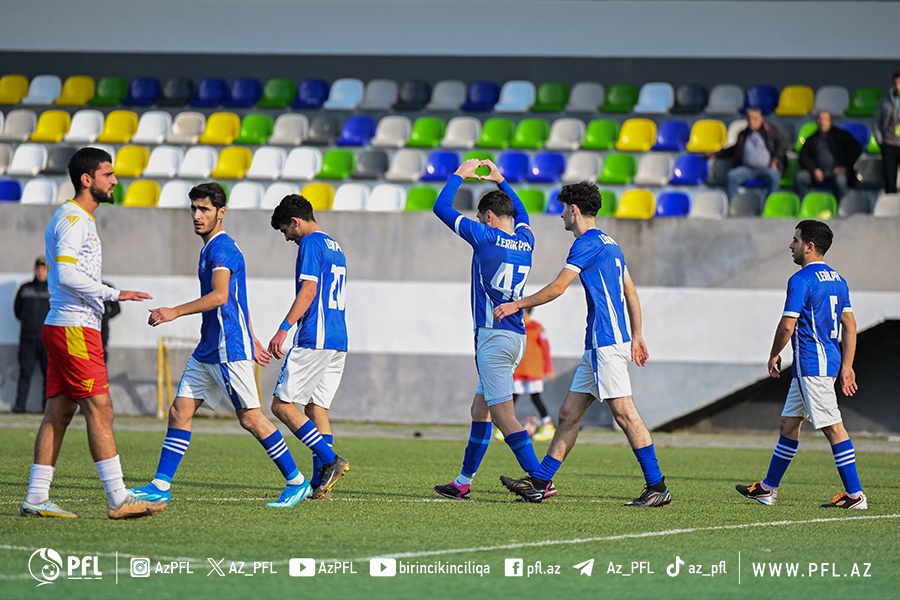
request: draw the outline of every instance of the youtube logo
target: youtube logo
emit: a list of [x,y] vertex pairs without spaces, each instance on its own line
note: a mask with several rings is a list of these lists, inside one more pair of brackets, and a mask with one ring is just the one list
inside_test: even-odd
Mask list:
[[289,561],[289,575],[292,577],[313,577],[316,573],[316,562],[314,558],[291,558]]
[[396,559],[392,558],[385,558],[377,557],[370,560],[370,576],[377,577],[394,577],[397,573],[397,568]]

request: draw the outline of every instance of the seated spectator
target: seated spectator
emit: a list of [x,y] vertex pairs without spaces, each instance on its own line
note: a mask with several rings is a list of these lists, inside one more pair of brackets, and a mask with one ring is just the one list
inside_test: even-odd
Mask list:
[[832,115],[826,109],[818,112],[816,120],[819,130],[807,139],[800,150],[799,157],[800,169],[795,176],[794,182],[795,190],[800,197],[805,196],[813,187],[830,190],[839,200],[847,193],[848,185],[854,186],[856,178],[853,167],[862,152],[860,145],[853,135],[846,130],[832,125]]
[[760,178],[766,182],[767,195],[779,190],[781,175],[786,163],[787,142],[783,133],[776,125],[766,122],[763,118],[762,112],[757,108],[748,108],[746,112],[748,127],[740,132],[734,146],[722,150],[717,156],[732,158],[732,167],[727,173],[727,191],[729,198],[733,197],[741,185],[748,180]]
[[883,98],[876,112],[873,131],[876,141],[880,146],[883,160],[884,190],[886,194],[894,194],[898,192],[897,183],[898,162],[900,164],[900,72],[894,72],[893,77],[893,84]]

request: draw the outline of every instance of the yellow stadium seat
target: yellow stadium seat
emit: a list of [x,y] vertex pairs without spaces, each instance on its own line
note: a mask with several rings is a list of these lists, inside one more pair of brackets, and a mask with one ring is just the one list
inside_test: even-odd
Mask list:
[[137,114],[128,110],[115,110],[108,114],[105,122],[104,129],[97,141],[103,143],[124,144],[129,142],[137,130],[139,120]]
[[137,207],[153,207],[157,206],[160,195],[160,185],[154,181],[146,180],[136,180],[128,186],[122,206]]
[[301,194],[311,203],[313,210],[331,210],[334,201],[335,191],[333,187],[329,184],[321,183],[311,183],[304,187]]
[[0,105],[18,105],[28,92],[29,84],[28,78],[23,75],[10,74],[0,77]]
[[650,191],[639,189],[632,189],[626,191],[621,197],[615,213],[615,218],[628,219],[650,219],[655,213],[655,197]]
[[140,177],[148,165],[149,159],[149,151],[146,147],[134,145],[126,145],[119,149],[115,157],[114,170],[117,177],[135,178]]
[[804,85],[791,85],[783,88],[780,95],[778,104],[775,110],[775,114],[779,116],[803,116],[807,115],[812,111],[814,104],[814,93],[811,87]]
[[68,112],[59,110],[49,110],[42,113],[39,118],[35,130],[32,134],[30,140],[36,142],[59,143],[68,132],[71,124],[71,117]]
[[231,146],[223,149],[219,155],[216,168],[211,172],[210,177],[217,179],[242,179],[248,170],[252,161],[252,153],[249,148],[236,146]]
[[687,151],[693,153],[711,153],[721,151],[727,138],[727,131],[724,123],[718,120],[710,119],[696,121],[691,129],[690,138],[686,147]]
[[96,85],[94,80],[91,76],[78,75],[68,77],[64,82],[60,96],[56,100],[56,104],[62,106],[82,106],[87,104],[95,95]]
[[240,118],[235,113],[225,112],[216,112],[209,116],[206,123],[206,128],[199,140],[200,144],[217,145],[230,145],[240,133]]
[[655,123],[649,119],[633,118],[625,121],[622,126],[618,140],[616,144],[616,149],[620,151],[639,152],[644,152],[649,151],[656,142],[657,134],[657,128]]

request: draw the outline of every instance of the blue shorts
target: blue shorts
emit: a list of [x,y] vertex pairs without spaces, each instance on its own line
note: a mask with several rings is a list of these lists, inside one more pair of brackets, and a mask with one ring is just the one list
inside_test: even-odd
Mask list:
[[489,406],[512,400],[514,390],[513,374],[524,354],[526,342],[525,335],[506,330],[483,328],[479,328],[476,333],[476,365],[479,376],[479,382],[475,394],[482,394]]

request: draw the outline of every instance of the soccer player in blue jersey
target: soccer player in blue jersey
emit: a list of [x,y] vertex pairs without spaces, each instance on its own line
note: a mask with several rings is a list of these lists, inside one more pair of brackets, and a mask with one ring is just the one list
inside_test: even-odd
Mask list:
[[[491,438],[492,422],[500,428],[506,442],[525,471],[530,473],[539,465],[528,433],[515,417],[513,372],[524,354],[526,338],[522,316],[502,321],[493,319],[492,310],[502,302],[520,298],[531,266],[534,241],[526,209],[493,162],[472,159],[464,162],[446,184],[435,203],[434,212],[441,221],[472,246],[471,302],[473,311],[477,369],[479,380],[471,408],[472,424],[461,471],[454,481],[433,487],[439,495],[456,499],[469,499],[471,483],[484,456]],[[490,174],[482,178],[497,183],[498,190],[488,192],[479,201],[476,221],[465,217],[451,206],[455,195],[465,178],[482,179],[475,170],[482,165],[489,167]]]
[[[347,267],[345,256],[339,244],[324,231],[315,220],[311,203],[302,196],[294,194],[284,197],[271,216],[271,226],[282,233],[286,241],[295,243],[299,246],[295,270],[295,298],[284,320],[268,345],[268,350],[278,359],[285,356],[283,346],[289,330],[296,324],[297,330],[277,382],[272,403],[272,412],[313,452],[312,499],[330,499],[333,485],[351,467],[347,460],[335,454],[332,448],[334,439],[328,413],[342,377],[348,345],[345,315]],[[294,404],[304,407],[302,413]]]
[[[642,335],[642,317],[638,295],[625,263],[622,251],[614,239],[596,227],[595,217],[603,202],[596,183],[585,181],[563,186],[558,197],[565,209],[561,215],[566,230],[571,231],[576,239],[571,248],[565,265],[555,280],[531,296],[501,305],[494,310],[495,319],[520,317],[522,309],[545,304],[560,296],[576,278],[580,277],[586,296],[588,312],[584,355],[576,370],[570,390],[560,409],[557,431],[540,466],[523,479],[500,477],[505,486],[528,502],[539,502],[557,492],[551,481],[576,442],[582,416],[594,400],[606,401],[617,424],[623,429],[642,470],[646,486],[640,497],[627,503],[628,506],[658,507],[671,503],[671,496],[659,467],[651,435],[634,405],[627,365],[629,359],[642,368],[649,359],[649,353]],[[630,320],[631,336],[626,326],[626,320]]]
[[799,446],[799,433],[804,419],[808,419],[814,428],[822,430],[831,445],[835,463],[845,490],[821,506],[848,509],[867,509],[867,501],[857,473],[854,448],[842,421],[835,390],[836,378],[845,396],[853,396],[858,388],[853,367],[856,345],[857,326],[850,303],[848,285],[840,275],[824,262],[824,256],[832,244],[833,232],[824,222],[805,220],[797,224],[790,246],[793,261],[801,267],[788,281],[784,310],[776,331],[768,363],[769,375],[780,379],[782,349],[791,340],[793,355],[793,376],[780,421],[780,435],[765,478],[748,486],[736,485],[737,492],[766,505],[775,505],[779,485]]
[[148,485],[131,490],[135,496],[158,502],[169,502],[171,481],[190,443],[193,415],[204,402],[214,410],[224,397],[231,402],[241,425],[259,440],[286,480],[286,486],[278,501],[266,505],[277,508],[293,507],[311,494],[311,486],[298,469],[281,433],[263,414],[254,375],[253,360],[263,366],[270,362],[272,356],[253,335],[248,308],[244,257],[236,243],[223,229],[222,221],[225,215],[226,194],[218,183],[205,183],[193,187],[189,194],[194,230],[204,242],[199,261],[200,298],[177,306],[151,309],[148,324],[154,327],[186,315],[202,313],[201,339],[184,370],[175,399],[169,411],[168,427],[155,477]]

